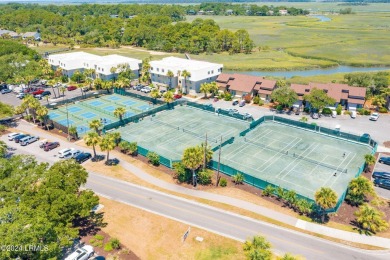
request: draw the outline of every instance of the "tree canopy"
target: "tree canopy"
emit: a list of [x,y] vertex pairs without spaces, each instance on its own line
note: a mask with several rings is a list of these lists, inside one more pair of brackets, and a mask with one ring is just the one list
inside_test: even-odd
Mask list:
[[328,105],[332,105],[336,102],[334,98],[329,97],[325,91],[321,89],[313,88],[310,92],[309,94],[305,94],[303,98],[305,99],[303,100],[310,102],[311,107],[316,110],[320,110],[327,106]]
[[78,229],[75,224],[79,218],[92,218],[91,209],[98,204],[98,198],[91,190],[79,190],[80,186],[86,183],[88,174],[83,167],[71,160],[62,161],[50,166],[45,163],[37,163],[32,156],[14,156],[9,159],[0,159],[0,211],[0,233],[3,245],[36,245],[48,250],[32,251],[25,250],[19,251],[0,251],[0,259],[16,258],[29,259],[40,259],[59,258],[63,247],[70,246],[79,235]]

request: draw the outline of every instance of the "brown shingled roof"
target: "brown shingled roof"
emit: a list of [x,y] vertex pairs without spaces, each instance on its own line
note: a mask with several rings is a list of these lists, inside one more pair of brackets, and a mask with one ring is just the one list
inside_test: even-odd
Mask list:
[[230,74],[222,73],[218,76],[217,81],[218,83],[226,83],[225,86],[229,85],[229,90],[241,91],[249,93],[254,89],[261,90],[265,93],[267,92],[271,93],[275,86],[277,81],[271,80],[267,80],[262,77],[243,74]]

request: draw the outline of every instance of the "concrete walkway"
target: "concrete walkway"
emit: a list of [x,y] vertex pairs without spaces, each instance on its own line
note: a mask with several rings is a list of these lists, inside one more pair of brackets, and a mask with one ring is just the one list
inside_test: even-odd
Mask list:
[[[328,227],[322,225],[301,220],[255,204],[245,201],[225,196],[202,191],[195,190],[168,183],[150,175],[141,169],[127,162],[122,160],[120,164],[123,168],[131,172],[138,177],[152,184],[167,190],[204,199],[210,200],[226,204],[251,211],[264,216],[296,227],[305,230],[327,236],[353,242],[386,248],[390,248],[390,239],[374,236],[367,236]],[[65,139],[48,133],[24,121],[20,121],[18,129],[47,139],[54,141],[59,141],[63,143],[67,143],[67,146],[77,148],[81,150],[87,151],[92,153],[92,149],[88,149],[77,145],[77,143],[70,143]]]

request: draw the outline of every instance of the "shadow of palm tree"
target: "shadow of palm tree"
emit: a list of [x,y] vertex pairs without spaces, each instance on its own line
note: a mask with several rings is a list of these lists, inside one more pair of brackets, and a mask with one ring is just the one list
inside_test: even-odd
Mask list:
[[358,224],[356,220],[353,220],[349,223],[354,226],[356,226],[352,229],[359,232],[359,234],[367,235],[368,236],[372,236],[376,234],[376,233],[371,231],[367,229],[362,228],[360,224],[359,223]]

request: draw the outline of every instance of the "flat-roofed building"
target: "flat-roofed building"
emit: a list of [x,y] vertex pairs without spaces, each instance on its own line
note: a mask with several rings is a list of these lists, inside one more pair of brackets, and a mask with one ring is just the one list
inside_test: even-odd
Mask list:
[[[150,71],[151,79],[153,83],[162,84],[166,85],[171,88],[182,87],[182,91],[185,93],[196,92],[196,93],[200,92],[200,87],[202,83],[215,81],[220,73],[222,72],[223,66],[222,64],[219,64],[202,61],[178,58],[174,57],[168,57],[161,60],[151,61],[150,64]],[[183,71],[189,72],[191,76],[184,78]],[[173,73],[173,77],[168,77],[167,74],[169,70]]]
[[[126,57],[118,55],[114,55],[100,56],[83,52],[72,52],[68,53],[49,55],[48,60],[49,63],[55,71],[59,66],[62,70],[62,73],[70,77],[77,71],[82,72],[86,69],[94,69],[95,71],[96,78],[100,78],[104,80],[109,80],[117,77],[117,76],[120,71],[119,67],[122,65],[128,66],[133,73],[135,78],[138,78],[142,62],[141,60]],[[112,68],[116,68],[114,72],[113,72]]]

